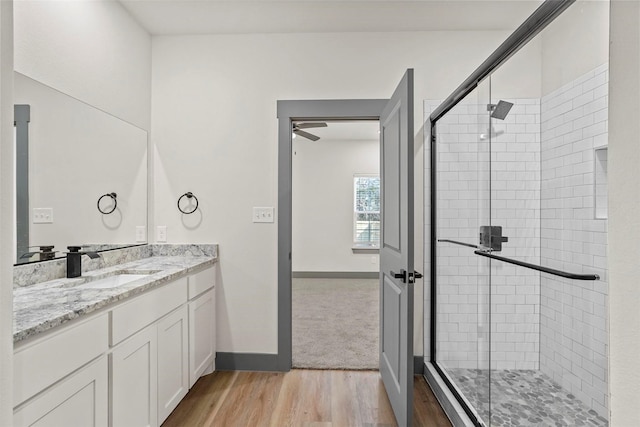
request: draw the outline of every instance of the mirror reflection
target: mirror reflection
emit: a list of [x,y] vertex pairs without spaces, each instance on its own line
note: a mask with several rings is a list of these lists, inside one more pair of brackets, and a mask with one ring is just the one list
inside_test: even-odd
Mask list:
[[16,133],[16,226],[15,230],[16,264],[64,257],[68,246],[81,246],[88,251],[99,251],[146,243],[147,193],[147,132],[129,123],[19,73],[15,73]]

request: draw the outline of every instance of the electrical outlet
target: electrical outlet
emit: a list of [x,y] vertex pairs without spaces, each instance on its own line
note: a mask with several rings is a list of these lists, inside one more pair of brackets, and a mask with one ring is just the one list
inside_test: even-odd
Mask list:
[[371,259],[371,264],[377,264],[378,260],[378,257],[374,256],[372,256]]
[[274,223],[274,207],[253,207],[253,223]]
[[156,241],[161,243],[167,241],[167,226],[157,226],[156,237]]
[[33,208],[33,224],[40,223],[53,223],[53,208]]
[[146,240],[146,227],[144,226],[136,226],[136,242],[145,242]]

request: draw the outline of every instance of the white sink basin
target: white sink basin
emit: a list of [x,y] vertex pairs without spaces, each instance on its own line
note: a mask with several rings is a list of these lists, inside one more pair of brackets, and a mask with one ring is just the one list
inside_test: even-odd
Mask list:
[[119,274],[111,276],[105,278],[89,282],[84,284],[78,285],[79,287],[93,289],[105,289],[114,288],[131,282],[148,276],[148,274]]

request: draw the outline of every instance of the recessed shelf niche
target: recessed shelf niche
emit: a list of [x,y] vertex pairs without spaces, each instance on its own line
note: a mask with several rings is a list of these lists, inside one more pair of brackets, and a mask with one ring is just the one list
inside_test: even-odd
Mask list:
[[607,204],[608,194],[607,188],[608,186],[607,165],[608,151],[606,146],[602,147],[594,148],[594,193],[595,219],[608,219],[608,202]]

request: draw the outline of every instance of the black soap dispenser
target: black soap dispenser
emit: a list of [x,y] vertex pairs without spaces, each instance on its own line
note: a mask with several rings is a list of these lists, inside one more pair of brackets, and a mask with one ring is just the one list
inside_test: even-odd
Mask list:
[[81,246],[69,246],[66,248],[70,251],[67,254],[67,278],[73,278],[81,276],[81,261],[82,253],[80,253]]

